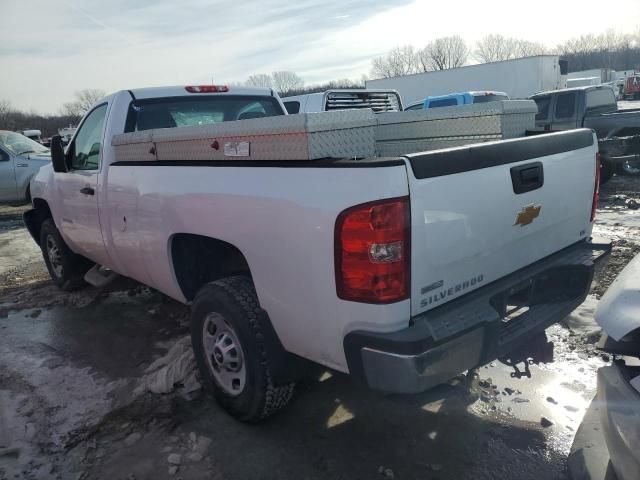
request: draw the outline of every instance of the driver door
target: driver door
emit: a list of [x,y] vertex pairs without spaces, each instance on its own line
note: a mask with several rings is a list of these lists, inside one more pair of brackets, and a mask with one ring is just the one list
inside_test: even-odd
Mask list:
[[60,222],[58,226],[64,239],[74,252],[80,254],[101,265],[109,263],[101,232],[98,207],[99,187],[99,176],[104,128],[108,105],[105,103],[94,108],[85,118],[68,148],[66,153],[69,171],[55,173],[59,204]]
[[16,180],[14,166],[14,161],[11,155],[3,149],[0,149],[0,202],[15,201],[17,197]]

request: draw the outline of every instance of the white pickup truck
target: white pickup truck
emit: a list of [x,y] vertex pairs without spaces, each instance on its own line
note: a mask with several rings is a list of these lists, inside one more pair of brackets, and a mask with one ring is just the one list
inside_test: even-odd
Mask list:
[[40,248],[53,281],[65,290],[79,287],[95,264],[139,281],[192,306],[192,342],[203,381],[227,411],[244,421],[258,421],[287,404],[306,360],[353,376],[377,390],[409,394],[433,387],[466,370],[507,355],[580,305],[589,290],[595,263],[609,252],[609,244],[590,240],[598,193],[597,142],[592,132],[585,129],[388,158],[325,158],[317,160],[241,160],[208,161],[179,158],[172,160],[117,160],[114,137],[183,126],[287,114],[279,98],[271,90],[206,86],[124,90],[104,98],[84,117],[65,153],[58,137],[52,143],[52,166],[42,168],[31,185],[33,207],[23,219]]

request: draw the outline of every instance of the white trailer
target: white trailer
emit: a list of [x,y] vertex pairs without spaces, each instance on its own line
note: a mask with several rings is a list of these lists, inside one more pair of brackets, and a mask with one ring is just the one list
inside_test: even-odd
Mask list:
[[605,83],[613,81],[615,78],[615,71],[611,69],[607,68],[598,68],[594,69],[572,72],[567,74],[567,80],[578,79],[582,79],[587,78],[596,77],[601,81],[598,83]]
[[505,92],[512,98],[517,99],[527,98],[538,91],[554,90],[566,87],[566,62],[561,60],[555,55],[542,55],[498,62],[466,66],[459,68],[387,78],[366,81],[366,88],[387,89],[395,89],[401,94],[403,105],[421,100],[430,95],[442,95],[455,92],[486,90],[497,90]]

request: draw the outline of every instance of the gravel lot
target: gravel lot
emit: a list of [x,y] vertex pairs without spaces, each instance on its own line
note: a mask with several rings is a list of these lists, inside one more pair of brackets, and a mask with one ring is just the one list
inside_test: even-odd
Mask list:
[[[22,225],[20,207],[0,207],[0,479],[153,479],[172,478],[195,479],[492,479],[496,478],[543,479],[566,478],[566,458],[573,436],[595,391],[595,371],[610,360],[594,350],[600,332],[591,320],[599,297],[624,265],[640,250],[640,180],[615,176],[602,190],[595,234],[615,239],[612,261],[600,272],[589,299],[562,324],[549,328],[546,336],[555,343],[554,363],[531,366],[532,378],[512,378],[510,368],[498,361],[424,394],[413,396],[384,396],[355,385],[344,375],[325,373],[320,379],[300,386],[291,407],[264,424],[250,427],[230,419],[208,396],[201,393],[192,374],[188,346],[188,308],[148,289],[125,280],[103,292],[92,288],[69,294],[58,291],[49,281],[39,251]],[[159,379],[176,378],[181,381],[167,393]]]

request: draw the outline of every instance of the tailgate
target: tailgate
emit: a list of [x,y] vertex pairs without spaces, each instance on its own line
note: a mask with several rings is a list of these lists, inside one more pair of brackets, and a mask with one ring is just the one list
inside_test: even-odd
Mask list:
[[408,156],[411,167],[409,174],[412,225],[411,280],[412,316],[427,311],[500,278],[590,236],[592,227],[590,219],[594,190],[597,144],[590,129],[571,131],[483,144]]

